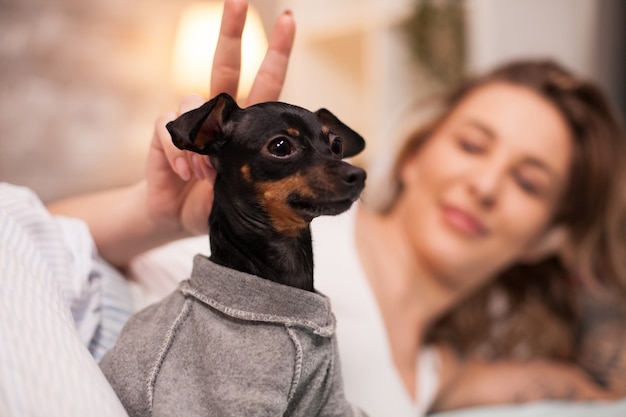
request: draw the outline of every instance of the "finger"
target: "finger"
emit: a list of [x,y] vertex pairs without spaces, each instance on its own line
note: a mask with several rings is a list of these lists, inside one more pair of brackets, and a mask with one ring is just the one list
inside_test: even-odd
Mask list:
[[217,172],[213,166],[211,162],[209,157],[205,155],[203,158],[203,163],[202,165],[206,179],[212,183],[214,182],[217,175]]
[[193,94],[192,95],[188,95],[184,97],[181,101],[179,105],[179,114],[182,114],[191,110],[193,110],[201,106],[205,101],[203,97],[199,95]]
[[240,75],[241,59],[241,41],[248,5],[246,0],[225,0],[219,36],[215,52],[211,74],[210,89],[210,93],[211,97],[223,92],[229,93],[232,97],[237,97],[237,89]]
[[203,171],[202,167],[204,164],[202,156],[198,154],[193,154],[191,158],[192,164],[193,169],[195,177],[200,180],[205,179],[204,171]]
[[267,53],[260,67],[248,97],[246,105],[250,105],[265,101],[274,101],[278,99],[282,90],[286,76],[289,58],[292,49],[295,36],[295,23],[291,11],[287,10],[277,20],[271,34]]
[[195,177],[200,180],[206,180],[213,183],[216,177],[217,173],[211,164],[208,157],[204,155],[194,154],[191,157],[191,164]]

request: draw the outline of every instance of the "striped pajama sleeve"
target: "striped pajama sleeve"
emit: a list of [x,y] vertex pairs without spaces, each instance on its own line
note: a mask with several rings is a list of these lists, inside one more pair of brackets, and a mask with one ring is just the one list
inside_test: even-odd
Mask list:
[[81,221],[51,216],[36,196],[28,189],[0,183],[0,416],[122,416],[127,415],[98,367],[97,361],[114,342],[119,330],[131,312],[130,296],[121,276],[98,258],[93,241],[85,224]]

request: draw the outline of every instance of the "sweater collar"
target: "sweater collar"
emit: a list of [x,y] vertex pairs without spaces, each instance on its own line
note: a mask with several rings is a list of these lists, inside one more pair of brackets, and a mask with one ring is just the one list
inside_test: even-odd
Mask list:
[[267,322],[307,328],[317,334],[326,337],[333,336],[335,329],[335,319],[332,313],[329,299],[322,294],[291,287],[216,264],[204,256],[196,254],[190,280],[181,284],[181,290],[185,295],[194,297],[200,301],[230,316],[245,320]]

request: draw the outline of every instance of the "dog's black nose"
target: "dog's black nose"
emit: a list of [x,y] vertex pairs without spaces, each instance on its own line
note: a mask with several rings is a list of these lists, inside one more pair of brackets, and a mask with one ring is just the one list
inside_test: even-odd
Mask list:
[[351,166],[347,166],[342,173],[342,179],[344,183],[350,186],[360,184],[364,182],[366,177],[366,172],[362,169],[357,167]]

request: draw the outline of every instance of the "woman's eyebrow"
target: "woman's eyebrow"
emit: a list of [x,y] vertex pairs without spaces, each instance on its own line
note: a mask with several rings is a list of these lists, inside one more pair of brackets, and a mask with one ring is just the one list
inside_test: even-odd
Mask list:
[[490,139],[495,139],[496,135],[494,131],[486,125],[482,123],[479,121],[472,119],[467,119],[466,121],[465,119],[465,124],[480,131],[484,134]]

